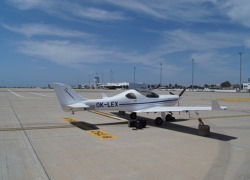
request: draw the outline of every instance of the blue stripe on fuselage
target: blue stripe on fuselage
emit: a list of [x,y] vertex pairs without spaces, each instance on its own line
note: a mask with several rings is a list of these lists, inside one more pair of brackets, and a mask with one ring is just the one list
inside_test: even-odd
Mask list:
[[128,105],[133,105],[144,104],[148,104],[159,103],[170,102],[179,100],[177,99],[171,99],[171,100],[157,101],[150,102],[136,103],[123,103],[118,105],[122,106],[123,104],[123,106]]

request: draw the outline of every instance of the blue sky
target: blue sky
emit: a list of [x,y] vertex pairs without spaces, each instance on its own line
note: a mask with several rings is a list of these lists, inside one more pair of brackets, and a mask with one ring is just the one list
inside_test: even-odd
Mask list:
[[160,82],[160,63],[162,63],[162,84],[180,84],[191,85],[192,69],[191,60],[195,58],[194,83],[199,85],[210,84],[218,84],[227,80],[233,83],[239,83],[240,75],[240,60],[239,52],[243,52],[242,59],[242,81],[246,81],[250,76],[250,0],[180,0],[176,1],[168,0],[125,0],[52,0],[2,0],[0,4],[0,45],[1,51],[0,86],[45,86],[52,82],[61,82],[72,84],[93,82],[93,77],[99,75],[102,82],[110,82],[110,72],[113,72],[114,82],[134,82],[134,67],[136,67],[136,81],[156,84]]

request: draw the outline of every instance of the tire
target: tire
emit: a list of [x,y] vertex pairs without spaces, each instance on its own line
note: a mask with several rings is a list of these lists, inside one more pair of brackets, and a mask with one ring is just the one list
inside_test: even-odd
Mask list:
[[170,121],[172,116],[170,115],[172,114],[167,114],[165,118],[165,121]]
[[162,118],[158,117],[155,119],[155,124],[158,126],[162,125],[163,121]]
[[175,121],[176,120],[175,117],[171,117],[170,120],[171,121]]

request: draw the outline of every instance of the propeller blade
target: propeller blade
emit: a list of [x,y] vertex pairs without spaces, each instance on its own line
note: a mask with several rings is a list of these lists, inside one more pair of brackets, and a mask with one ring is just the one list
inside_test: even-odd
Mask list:
[[168,92],[172,95],[176,95],[174,93],[170,92]]
[[183,89],[183,90],[179,95],[180,98],[186,90],[186,88]]

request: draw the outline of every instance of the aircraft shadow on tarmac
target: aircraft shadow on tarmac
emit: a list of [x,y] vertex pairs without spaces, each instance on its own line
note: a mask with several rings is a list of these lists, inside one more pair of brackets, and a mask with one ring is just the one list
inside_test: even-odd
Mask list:
[[74,121],[76,122],[71,122],[69,123],[76,127],[83,130],[98,130],[101,129],[97,126],[111,125],[126,124],[128,123],[126,122],[122,122],[106,123],[96,124],[92,124],[82,121]]
[[[176,121],[172,122],[165,122],[160,126],[156,126],[154,120],[149,118],[143,117],[138,116],[138,119],[142,119],[147,121],[147,125],[146,128],[149,128],[149,126],[170,130],[183,133],[194,135],[198,136],[197,132],[199,127],[196,128],[185,126],[178,124],[178,122],[185,121],[189,120],[187,119],[176,119]],[[82,121],[76,121],[74,122],[70,122],[73,126],[77,127],[83,130],[96,130],[101,129],[97,126],[112,125],[128,124],[129,123],[125,121],[119,122],[106,123],[96,124],[92,124]],[[210,132],[210,136],[205,138],[217,139],[215,140],[225,141],[229,141],[235,139],[237,139],[237,137],[230,136],[214,132]],[[128,114],[122,115],[120,115],[116,112],[110,112],[113,114],[117,116],[125,119],[128,120],[130,119]],[[198,127],[198,122],[197,121],[197,125]]]
[[[165,122],[160,126],[156,126],[154,120],[149,118],[143,117],[138,116],[138,119],[143,119],[147,121],[147,126],[151,126],[160,128],[165,129],[166,129],[183,133],[194,135],[198,136],[197,131],[198,133],[198,119],[197,122],[197,128],[196,128],[185,126],[178,124],[178,122],[185,121],[189,120],[187,119],[177,119],[173,122]],[[209,138],[218,140],[223,141],[228,141],[232,140],[237,139],[237,137],[226,135],[214,132],[210,132],[210,136],[204,138]],[[125,114],[126,115],[120,115],[116,112],[112,112],[112,114],[114,114],[125,119],[130,120],[129,115]]]

